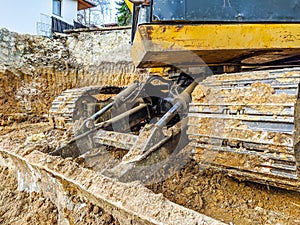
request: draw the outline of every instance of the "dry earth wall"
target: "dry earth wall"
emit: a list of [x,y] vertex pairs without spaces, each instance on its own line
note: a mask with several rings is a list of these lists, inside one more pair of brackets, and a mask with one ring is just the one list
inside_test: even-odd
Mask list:
[[110,85],[125,86],[134,81],[141,78],[142,74],[136,71],[130,56],[131,47],[129,43],[130,37],[130,29],[116,30],[111,30],[75,33],[62,36],[55,36],[51,38],[37,36],[23,35],[11,32],[6,29],[0,29],[0,117],[1,125],[6,125],[24,120],[37,120],[46,117],[52,101],[61,91],[70,88],[94,85]]

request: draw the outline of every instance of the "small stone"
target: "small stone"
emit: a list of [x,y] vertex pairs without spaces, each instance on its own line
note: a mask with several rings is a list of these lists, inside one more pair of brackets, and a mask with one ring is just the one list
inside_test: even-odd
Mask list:
[[263,207],[263,203],[262,202],[258,202],[258,207],[262,208]]
[[77,203],[79,203],[78,197],[77,199],[75,196],[72,198],[72,202],[76,204]]
[[94,206],[93,208],[93,212],[94,214],[98,214],[100,212],[100,208],[98,206]]
[[51,158],[47,158],[46,161],[48,163],[52,163],[53,161],[53,159]]
[[196,201],[198,208],[198,209],[202,209],[203,207],[203,200],[201,196],[200,195],[196,195],[195,199],[196,197]]

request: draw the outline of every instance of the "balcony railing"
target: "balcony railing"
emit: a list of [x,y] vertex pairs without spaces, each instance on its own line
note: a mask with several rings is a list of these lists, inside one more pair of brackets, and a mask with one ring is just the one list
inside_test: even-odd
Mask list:
[[40,19],[41,20],[37,22],[37,28],[36,26],[37,31],[37,34],[40,35],[50,37],[56,32],[57,33],[62,33],[66,31],[64,30],[69,30],[81,28],[86,28],[88,27],[74,20],[72,25],[65,22],[56,17],[52,16],[44,15],[46,14],[41,14]]
[[63,33],[65,29],[66,30],[69,30],[74,29],[74,26],[67,23],[57,18],[52,16],[51,18],[52,20],[52,25],[51,29],[52,33],[56,32],[61,33]]

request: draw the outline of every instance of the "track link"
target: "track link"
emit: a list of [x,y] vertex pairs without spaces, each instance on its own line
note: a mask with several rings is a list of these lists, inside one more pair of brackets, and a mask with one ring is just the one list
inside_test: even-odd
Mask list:
[[[95,112],[96,108],[96,104],[100,102],[104,102],[114,95],[118,94],[124,87],[106,86],[102,87],[96,86],[86,87],[73,89],[69,89],[63,92],[58,96],[54,100],[51,107],[50,112],[50,120],[55,128],[66,129],[73,125],[75,121],[79,120],[81,118],[86,118],[90,116]],[[96,95],[101,95],[99,94],[110,95],[105,99],[98,100]]]
[[193,94],[193,103],[190,103],[188,129],[189,145],[193,150],[195,157],[200,164],[224,170],[239,178],[289,189],[300,191],[299,166],[300,158],[299,151],[300,115],[299,101],[300,68],[289,69],[231,74],[212,76],[199,85]]

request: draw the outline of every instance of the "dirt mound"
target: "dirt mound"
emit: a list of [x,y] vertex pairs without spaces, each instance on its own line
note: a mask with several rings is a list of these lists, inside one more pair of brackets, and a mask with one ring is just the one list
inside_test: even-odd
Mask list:
[[[57,207],[49,198],[45,198],[41,193],[32,192],[31,194],[23,191],[18,191],[17,183],[17,178],[10,172],[8,168],[0,167],[0,191],[0,224],[6,225],[7,224],[41,225],[49,225],[58,224],[59,216]],[[77,196],[73,196],[72,201],[75,203],[81,202],[83,207],[72,210],[66,209],[64,213],[66,218],[67,216],[72,223],[73,224],[85,224],[96,225],[100,224],[107,225],[120,225],[111,215],[106,213],[100,208],[89,202],[85,203]]]
[[201,169],[194,161],[190,161],[187,167],[178,172],[173,176],[163,182],[152,185],[148,187],[156,193],[161,193],[172,201],[227,223],[233,222],[235,224],[299,224],[300,206],[300,194],[295,192],[283,190],[249,182],[241,182],[231,178],[221,172],[214,172],[208,169]]
[[[162,182],[147,186],[156,193],[161,193],[170,200],[183,206],[228,223],[241,224],[295,224],[299,223],[300,207],[300,194],[295,192],[288,191],[248,182],[241,182],[231,178],[221,172],[213,172],[208,169],[204,170],[191,160],[186,167],[176,173],[171,177]],[[9,149],[17,154],[25,156],[38,149],[44,152],[51,150],[67,139],[70,134],[50,128],[47,123],[41,123],[39,124],[23,124],[16,126],[10,130],[2,131],[0,145],[0,149]],[[0,176],[3,183],[1,194],[3,201],[10,202],[16,201],[17,196],[30,205],[23,208],[20,216],[16,215],[17,218],[22,218],[22,224],[35,224],[24,221],[24,218],[29,218],[29,222],[36,221],[42,221],[43,213],[48,214],[54,224],[57,219],[56,210],[52,203],[38,194],[33,196],[25,193],[19,193],[16,189],[16,183],[13,177],[7,175],[8,169],[2,168]],[[84,222],[90,222],[90,224],[114,224],[116,223],[110,214],[103,214],[103,217],[98,218],[103,210],[90,203],[86,202],[86,207],[81,210],[79,214],[74,211],[67,212],[76,224],[84,224]],[[41,204],[41,199],[45,206],[50,207],[51,211],[47,210],[39,211],[40,216],[32,217],[32,211],[27,207],[35,207],[35,205]],[[77,198],[75,193],[72,194],[75,202],[82,202],[83,198]],[[8,219],[8,213],[2,215],[3,221]],[[110,222],[105,223],[99,222],[105,219]],[[12,206],[1,204],[9,209]],[[11,222],[13,218],[15,214],[11,214]],[[10,192],[16,193],[11,196]]]
[[13,176],[7,168],[0,167],[0,178],[1,182],[0,201],[0,224],[30,224],[34,225],[43,224],[57,224],[58,216],[56,207],[50,200],[45,198],[41,195],[37,193],[32,193],[31,195],[25,192],[19,192],[17,188],[18,183],[16,177]]

